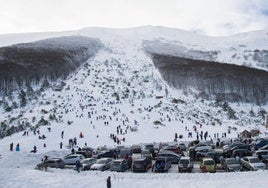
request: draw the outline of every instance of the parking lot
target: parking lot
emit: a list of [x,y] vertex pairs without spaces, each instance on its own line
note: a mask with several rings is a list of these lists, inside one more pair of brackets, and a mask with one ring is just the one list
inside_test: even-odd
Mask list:
[[[227,171],[236,171],[263,170],[267,170],[267,162],[264,160],[261,168],[255,168],[244,165],[246,157],[243,156],[236,158],[232,155],[228,156],[226,155],[238,151],[243,151],[248,149],[237,149],[237,147],[248,147],[248,145],[239,143],[240,145],[234,147],[233,152],[230,152],[232,148],[223,154],[223,148],[217,147],[215,150],[215,146],[202,143],[197,144],[193,147],[188,147],[183,150],[178,150],[177,152],[178,147],[173,145],[169,145],[158,151],[154,157],[150,152],[150,149],[154,149],[152,144],[144,145],[143,148],[139,145],[134,145],[129,148],[123,147],[119,149],[117,148],[94,151],[92,155],[88,155],[87,151],[78,151],[74,154],[69,154],[63,158],[66,170],[75,169],[75,165],[77,161],[81,161],[81,170],[91,170],[110,171],[111,164],[119,164],[118,168],[111,170],[114,171],[118,171],[126,173],[138,172],[149,173],[181,173],[178,168],[180,165],[180,171],[186,171],[189,173],[200,173],[204,172],[223,173]],[[90,166],[85,167],[86,163],[82,160],[85,158],[90,158],[95,160],[94,164],[99,159],[111,159],[109,164],[102,165],[96,169],[95,169]],[[233,160],[232,165],[238,166],[236,168],[228,166],[226,161],[230,161],[229,159]],[[215,155],[211,157],[206,155],[211,153]],[[250,151],[251,156],[255,153]],[[202,169],[200,168],[201,162],[202,160]],[[121,159],[116,161],[112,161],[116,159]],[[263,152],[267,150],[259,150]],[[209,164],[209,160],[213,164]],[[143,149],[147,147],[147,150]],[[133,164],[133,160],[136,164]],[[261,160],[258,161],[262,163]]]

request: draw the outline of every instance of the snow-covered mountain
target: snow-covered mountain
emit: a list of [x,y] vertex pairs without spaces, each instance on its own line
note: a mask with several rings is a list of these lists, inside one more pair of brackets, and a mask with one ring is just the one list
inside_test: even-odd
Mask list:
[[[87,145],[93,147],[104,146],[113,147],[118,145],[110,138],[110,134],[116,134],[122,145],[128,145],[152,142],[166,142],[173,141],[175,133],[183,137],[179,140],[187,142],[196,138],[193,126],[197,126],[197,132],[208,131],[210,139],[216,140],[216,134],[221,136],[227,133],[227,138],[234,138],[244,129],[260,129],[261,136],[265,136],[264,118],[268,110],[268,104],[251,102],[230,102],[209,98],[205,100],[201,95],[197,95],[201,91],[191,85],[182,89],[177,86],[176,76],[173,72],[169,75],[167,71],[160,67],[179,62],[188,63],[211,63],[216,66],[218,71],[227,64],[248,72],[249,76],[258,76],[259,70],[265,76],[255,79],[255,83],[265,84],[267,76],[268,66],[268,31],[259,31],[241,34],[228,37],[211,37],[198,35],[182,30],[160,27],[145,26],[136,28],[122,29],[88,28],[77,31],[73,31],[53,33],[39,33],[0,35],[0,45],[2,50],[11,47],[21,47],[25,46],[29,49],[36,50],[35,45],[43,49],[57,50],[61,47],[66,54],[73,54],[75,67],[67,76],[52,80],[46,77],[37,82],[17,88],[13,93],[7,92],[1,95],[0,102],[1,139],[0,144],[1,164],[0,173],[5,175],[0,177],[0,186],[21,187],[37,186],[42,187],[71,187],[74,183],[69,181],[63,182],[62,179],[74,179],[74,181],[89,181],[97,187],[103,187],[106,175],[112,175],[113,186],[124,187],[129,183],[133,187],[171,187],[176,186],[182,182],[189,187],[198,187],[196,179],[210,187],[226,185],[233,187],[237,186],[237,180],[242,179],[246,184],[239,187],[247,187],[253,184],[252,178],[264,179],[268,172],[238,174],[216,175],[199,176],[170,174],[157,176],[150,174],[145,177],[141,175],[102,173],[89,172],[90,176],[85,172],[75,178],[74,172],[56,170],[49,174],[32,170],[44,154],[61,157],[70,152],[66,147],[70,139],[76,137],[79,146]],[[94,53],[78,56],[76,50],[73,46],[82,46]],[[9,152],[9,146],[11,142],[20,144],[21,152]],[[49,70],[53,70],[53,58],[50,57],[48,62],[39,57],[38,62],[49,63]],[[34,130],[39,130],[41,135],[46,135],[46,140],[40,139],[34,134]],[[28,63],[29,57],[21,55],[20,59],[23,64]],[[39,151],[35,154],[30,153],[35,144]],[[267,183],[259,180],[259,187],[265,187]],[[61,141],[64,145],[64,149],[58,149]],[[22,136],[24,130],[28,131],[28,136]],[[80,131],[84,134],[84,138],[79,138]],[[189,132],[193,132],[193,138],[188,137]],[[2,54],[1,61],[8,56]],[[32,65],[37,61],[30,58]],[[79,185],[87,187],[87,182]],[[162,179],[170,181],[163,184]],[[62,61],[62,65],[71,61]],[[64,139],[60,137],[64,130]],[[84,57],[89,58],[84,63]],[[137,179],[143,179],[138,184]],[[218,183],[212,183],[216,178]],[[137,127],[137,131],[130,130]],[[11,56],[11,60],[17,59]],[[47,180],[39,180],[43,177]],[[47,131],[50,126],[51,132]],[[17,81],[13,80],[15,86]],[[17,182],[13,181],[14,176]],[[210,181],[206,182],[208,177]],[[178,69],[177,65],[174,70]],[[219,180],[224,177],[223,181]]]
[[[222,37],[212,37],[199,35],[186,31],[173,28],[146,26],[124,29],[92,28],[87,28],[76,31],[43,33],[34,33],[14,34],[0,35],[0,47],[18,43],[31,42],[47,38],[77,35],[99,38],[102,40],[110,41],[119,40],[135,41],[138,43],[149,42],[157,44],[152,47],[159,52],[172,55],[180,55],[187,52],[188,56],[192,53],[196,52],[198,56],[198,52],[202,53],[211,51],[217,53],[217,56],[214,56],[215,61],[219,62],[250,66],[266,70],[268,65],[267,54],[268,31],[264,30],[238,34],[232,36]],[[202,58],[202,54],[201,57],[197,57],[198,59]]]
[[[248,33],[227,37],[218,38],[198,35],[185,31],[170,28],[146,26],[137,28],[123,29],[88,28],[76,31],[57,33],[35,33],[31,39],[31,34],[1,35],[1,46],[13,45],[18,42],[33,42],[29,45],[23,44],[17,46],[39,46],[46,45],[53,49],[57,49],[57,45],[52,45],[50,41],[57,41],[57,39],[48,39],[50,42],[35,42],[33,41],[55,37],[65,37],[62,45],[66,47],[70,37],[78,36],[94,38],[94,40],[100,40],[103,48],[94,51],[95,55],[89,59],[73,72],[67,78],[56,83],[45,80],[31,87],[25,87],[12,94],[2,95],[1,106],[1,135],[9,135],[19,130],[28,129],[42,125],[52,125],[93,126],[98,130],[90,131],[89,136],[98,140],[100,135],[106,138],[112,133],[117,126],[122,125],[126,127],[133,126],[139,126],[140,132],[127,135],[126,143],[137,138],[137,134],[148,134],[146,142],[156,141],[157,137],[160,141],[171,140],[177,126],[183,127],[198,123],[210,126],[221,126],[225,129],[236,126],[252,128],[259,125],[261,130],[264,121],[264,117],[267,112],[267,105],[258,106],[251,102],[247,103],[235,102],[230,104],[222,100],[204,100],[191,85],[182,90],[175,87],[170,82],[155,63],[152,54],[157,55],[190,59],[194,61],[213,61],[227,64],[246,65],[251,68],[260,69],[264,72],[264,80],[258,80],[262,83],[267,83],[267,57],[266,53],[268,41],[267,32],[263,31]],[[242,54],[244,58],[250,52],[258,53],[259,59],[250,59],[251,55],[246,57],[250,64],[241,59],[234,58],[233,53]],[[170,138],[158,138],[162,130],[166,131],[170,130]],[[211,130],[210,137],[214,135],[215,131]],[[267,95],[266,88],[264,88],[264,95]],[[110,122],[108,128],[106,122]],[[107,142],[111,142],[108,138]]]

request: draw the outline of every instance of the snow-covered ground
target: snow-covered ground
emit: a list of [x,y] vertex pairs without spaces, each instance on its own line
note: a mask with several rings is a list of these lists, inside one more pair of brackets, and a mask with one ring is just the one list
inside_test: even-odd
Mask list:
[[[212,174],[192,173],[191,174],[174,172],[165,173],[161,174],[148,172],[146,173],[138,173],[126,172],[122,173],[106,171],[102,172],[96,171],[83,171],[79,173],[71,169],[48,169],[48,171],[40,171],[34,169],[35,165],[41,162],[41,159],[46,155],[53,157],[62,157],[71,151],[65,148],[60,151],[58,143],[61,141],[60,134],[60,130],[65,130],[65,135],[63,141],[66,142],[72,131],[73,133],[77,133],[81,130],[80,127],[73,127],[69,129],[66,127],[52,126],[51,132],[48,132],[45,128],[41,128],[40,132],[46,134],[47,138],[45,141],[38,140],[36,135],[30,133],[29,136],[21,136],[22,132],[3,139],[0,142],[0,151],[1,155],[0,164],[0,187],[21,188],[33,188],[37,187],[42,188],[50,188],[55,187],[59,188],[64,187],[68,188],[75,187],[82,188],[86,187],[101,188],[106,186],[106,178],[111,175],[112,187],[123,188],[127,187],[132,188],[142,188],[146,187],[151,188],[166,188],[185,187],[194,188],[198,187],[211,188],[219,188],[223,187],[236,188],[252,188],[250,187],[266,188],[268,181],[267,177],[268,173],[268,170],[255,172],[217,173]],[[13,141],[15,144],[19,142],[21,146],[21,151],[17,152],[16,151],[10,152],[9,149],[9,143]],[[38,146],[38,152],[34,154],[29,152],[34,144]],[[147,139],[146,137],[139,136],[133,144]],[[85,140],[78,138],[79,143],[86,141],[90,142],[91,139],[85,135]],[[105,138],[101,138],[101,141],[97,144],[106,144],[110,142]],[[162,137],[167,137],[169,136],[166,132],[162,131]],[[43,142],[47,142],[47,148],[42,147]]]
[[[49,89],[36,98],[27,101],[26,107],[14,109],[10,112],[0,111],[0,119],[12,125],[37,125],[40,120],[48,120],[50,125],[37,127],[41,134],[46,136],[46,140],[38,139],[38,135],[34,135],[32,130],[28,129],[29,136],[22,136],[23,132],[16,133],[0,140],[0,187],[106,187],[106,177],[112,176],[112,187],[190,187],[251,187],[267,187],[267,171],[232,173],[200,174],[201,173],[185,174],[176,173],[160,174],[144,173],[140,174],[107,172],[93,172],[89,171],[78,173],[69,169],[51,169],[47,172],[34,170],[35,165],[40,162],[44,155],[59,157],[65,156],[71,150],[66,148],[70,139],[77,137],[79,146],[87,145],[95,148],[101,146],[113,147],[118,145],[110,138],[110,134],[116,134],[123,145],[158,142],[169,142],[173,141],[175,133],[184,137],[180,141],[186,142],[196,139],[195,125],[198,133],[208,131],[210,139],[216,140],[217,133],[221,139],[223,133],[230,131],[226,138],[236,138],[239,133],[245,129],[259,129],[263,138],[267,131],[259,114],[263,110],[267,112],[268,107],[251,104],[230,103],[231,108],[235,110],[237,119],[229,119],[227,113],[221,106],[217,106],[214,101],[203,101],[190,94],[186,95],[181,92],[169,87],[161,78],[149,56],[143,51],[143,40],[152,40],[156,39],[182,45],[188,49],[221,50],[219,61],[230,57],[232,63],[238,63],[222,49],[230,50],[230,46],[237,47],[242,41],[252,51],[257,45],[261,50],[267,48],[267,36],[264,32],[237,35],[230,38],[211,38],[195,35],[184,31],[146,26],[148,27],[123,30],[92,28],[65,33],[36,34],[32,37],[28,35],[14,36],[0,36],[0,46],[15,44],[14,40],[28,42],[53,36],[76,35],[74,34],[99,38],[105,46],[94,58],[90,59],[65,80],[67,86],[61,91],[55,91]],[[9,152],[9,146],[11,142],[20,144],[21,152]],[[15,95],[14,99],[4,98],[10,106],[14,100],[18,100]],[[30,153],[34,145],[37,146],[38,153]],[[129,131],[132,126],[137,126],[138,131],[134,132]],[[119,125],[123,133],[117,135],[116,131]],[[193,132],[193,138],[188,138],[188,132]],[[84,133],[84,138],[79,138],[80,131]],[[64,148],[60,150],[60,142],[63,142]],[[60,137],[64,130],[64,139]],[[51,127],[51,132],[48,131],[47,127]],[[240,47],[242,52],[244,47]]]

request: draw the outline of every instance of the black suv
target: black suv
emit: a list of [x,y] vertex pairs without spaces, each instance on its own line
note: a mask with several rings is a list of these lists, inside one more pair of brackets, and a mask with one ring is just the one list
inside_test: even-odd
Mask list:
[[132,171],[135,172],[147,172],[148,169],[152,167],[152,160],[149,159],[145,157],[143,158],[135,159],[132,163]]

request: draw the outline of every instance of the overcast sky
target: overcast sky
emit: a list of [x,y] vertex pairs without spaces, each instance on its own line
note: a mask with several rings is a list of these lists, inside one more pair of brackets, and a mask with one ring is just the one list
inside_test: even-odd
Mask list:
[[118,28],[131,27],[145,25],[152,25],[173,27],[193,31],[200,34],[218,36],[227,35],[255,30],[268,29],[268,0],[0,0],[0,34],[7,33],[33,32],[40,31],[55,31],[74,30],[93,26]]

